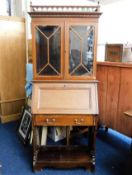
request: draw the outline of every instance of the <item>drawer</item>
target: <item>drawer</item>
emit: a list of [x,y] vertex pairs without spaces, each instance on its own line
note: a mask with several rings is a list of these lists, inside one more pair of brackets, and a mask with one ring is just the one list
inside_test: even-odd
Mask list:
[[96,124],[96,116],[90,115],[66,115],[68,116],[64,115],[35,115],[33,118],[33,124],[37,126],[37,125],[40,126],[71,126],[69,125],[74,126],[95,126]]

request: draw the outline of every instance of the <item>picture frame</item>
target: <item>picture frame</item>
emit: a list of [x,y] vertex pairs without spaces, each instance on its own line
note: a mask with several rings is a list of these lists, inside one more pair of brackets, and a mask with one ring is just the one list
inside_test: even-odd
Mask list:
[[106,44],[105,49],[105,61],[116,62],[122,62],[123,48],[123,44]]
[[18,128],[18,134],[21,139],[25,145],[28,141],[31,130],[32,116],[30,112],[30,111],[25,108],[24,107],[22,114],[21,120]]

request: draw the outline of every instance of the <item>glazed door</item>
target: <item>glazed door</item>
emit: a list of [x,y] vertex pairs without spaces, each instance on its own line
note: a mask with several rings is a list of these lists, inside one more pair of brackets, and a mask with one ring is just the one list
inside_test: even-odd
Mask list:
[[53,79],[62,79],[63,77],[63,60],[62,58],[64,53],[63,48],[63,37],[64,39],[63,32],[63,26],[61,23],[57,24],[58,23],[54,23],[42,22],[44,23],[35,24],[33,28],[34,36],[33,40],[34,40],[34,58],[34,69],[35,79],[46,79],[44,80]]
[[66,38],[66,79],[94,79],[95,77],[95,46],[94,48],[95,42],[95,26],[91,24],[82,23],[84,24],[78,23],[80,24],[71,23],[66,26],[67,35]]

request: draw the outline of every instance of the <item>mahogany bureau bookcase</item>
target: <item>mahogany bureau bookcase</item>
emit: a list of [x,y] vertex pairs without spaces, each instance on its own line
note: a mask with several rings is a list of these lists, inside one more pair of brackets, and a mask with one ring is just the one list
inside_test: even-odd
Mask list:
[[[33,80],[32,108],[33,120],[32,124],[33,130],[33,170],[39,170],[45,167],[65,168],[82,167],[92,170],[95,164],[95,138],[96,116],[98,113],[98,102],[96,74],[96,55],[97,39],[98,19],[101,13],[99,11],[99,6],[35,6],[31,5],[31,12],[29,12],[32,19],[33,66],[34,75]],[[64,126],[67,128],[66,133],[66,145],[56,145],[52,146],[47,144],[43,146],[39,144],[39,139],[38,128],[43,126],[47,127],[52,126]],[[88,145],[82,145],[72,144],[70,140],[71,136],[70,135],[72,131],[68,128],[75,127],[86,126],[88,129]]]

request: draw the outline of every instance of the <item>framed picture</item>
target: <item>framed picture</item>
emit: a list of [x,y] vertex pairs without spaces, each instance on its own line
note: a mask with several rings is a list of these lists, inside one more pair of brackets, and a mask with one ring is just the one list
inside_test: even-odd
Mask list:
[[122,60],[123,48],[123,44],[106,44],[105,51],[105,61],[117,62],[121,62]]
[[26,144],[28,140],[31,129],[31,125],[32,117],[31,113],[26,109],[23,109],[21,121],[18,129],[18,133],[21,139],[23,140],[24,144]]

